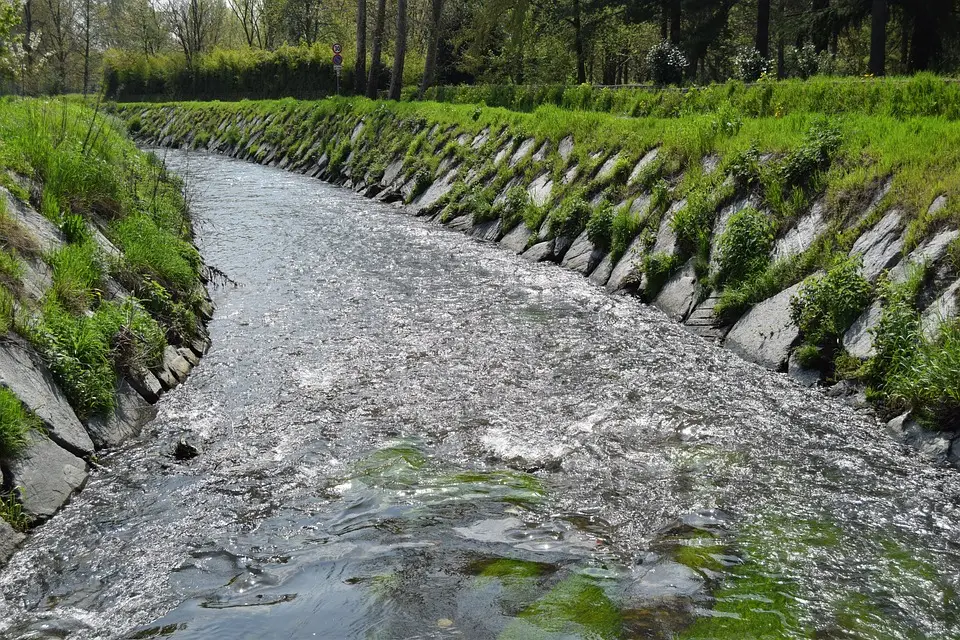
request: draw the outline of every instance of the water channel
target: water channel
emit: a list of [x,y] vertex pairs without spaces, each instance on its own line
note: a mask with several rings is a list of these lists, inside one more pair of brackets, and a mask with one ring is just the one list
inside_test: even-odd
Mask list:
[[[632,297],[610,297],[577,274],[537,263],[313,179],[217,156],[159,151],[189,183],[199,243],[206,259],[240,284],[212,291],[218,310],[210,329],[214,346],[186,384],[162,399],[159,418],[132,444],[103,456],[86,489],[54,519],[37,530],[0,576],[0,638],[723,638],[727,637],[960,638],[960,474],[933,466],[886,436],[880,423],[815,390],[808,390],[699,339]],[[185,434],[200,444],[201,455],[183,463],[170,456],[175,441]]]

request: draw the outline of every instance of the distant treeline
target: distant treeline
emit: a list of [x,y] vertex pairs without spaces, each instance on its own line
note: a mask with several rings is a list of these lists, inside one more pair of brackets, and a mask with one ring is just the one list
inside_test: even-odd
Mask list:
[[[184,57],[177,54],[148,56],[131,52],[111,50],[105,55],[103,87],[107,98],[121,101],[146,100],[225,100],[291,97],[305,99],[320,98],[337,93],[337,77],[331,61],[331,53],[327,47],[293,47],[283,46],[273,51],[259,50],[216,50],[208,54],[195,57],[189,66]],[[341,93],[352,93],[353,82],[352,67],[344,64],[340,80]]]
[[[726,107],[748,117],[778,117],[795,111],[831,114],[854,113],[902,118],[931,116],[960,121],[960,83],[927,73],[908,78],[868,79],[842,79],[819,77],[808,80],[767,81],[751,84],[736,81],[684,89],[643,87],[631,88],[607,88],[584,85],[521,85],[501,84],[432,87],[425,92],[425,99],[456,104],[479,104],[529,112],[544,104],[575,110],[606,112],[637,117],[672,117],[700,113],[712,113]],[[120,101],[153,100],[232,100],[246,98],[317,98],[335,94],[338,86],[328,50],[320,47],[283,47],[275,51],[217,51],[199,58],[191,68],[179,56],[151,56],[111,51],[105,58],[104,87],[108,98]],[[345,63],[340,84],[340,94],[352,94],[352,67]],[[412,99],[416,96],[415,81],[420,69],[412,69],[403,98]],[[389,72],[384,71],[380,86],[385,88],[389,81]]]

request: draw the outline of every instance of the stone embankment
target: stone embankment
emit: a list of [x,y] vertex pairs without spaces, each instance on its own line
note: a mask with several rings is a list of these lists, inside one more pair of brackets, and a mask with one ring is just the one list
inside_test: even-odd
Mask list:
[[[201,307],[203,320],[197,329],[197,336],[179,347],[166,346],[161,363],[151,369],[130,369],[124,372],[116,389],[115,407],[107,415],[96,415],[83,420],[79,418],[42,357],[26,339],[12,332],[0,340],[0,386],[12,391],[25,407],[41,420],[41,428],[29,432],[27,447],[15,457],[1,461],[5,484],[14,488],[19,506],[29,525],[34,526],[53,516],[86,483],[92,458],[100,451],[118,446],[141,431],[156,415],[155,405],[163,394],[182,383],[211,346],[204,322],[212,318],[213,308],[209,297]],[[51,255],[68,244],[60,230],[26,203],[20,201],[5,189],[0,188],[0,197],[6,201],[8,214],[42,246],[44,255]],[[24,284],[29,296],[39,304],[53,284],[51,267],[41,258],[25,260]],[[25,535],[0,518],[0,562],[5,562]],[[108,277],[103,288],[106,299],[121,301],[132,296],[122,285]],[[91,223],[88,228],[105,255],[119,255],[120,251]]]
[[[806,386],[820,385],[865,406],[864,383],[844,379],[838,363],[868,365],[876,353],[873,343],[884,309],[880,287],[907,280],[913,264],[925,269],[915,308],[932,340],[941,324],[958,316],[958,230],[945,223],[917,226],[895,199],[890,174],[866,182],[855,194],[847,194],[842,212],[821,192],[808,193],[808,204],[791,216],[773,215],[766,195],[745,174],[742,159],[722,161],[715,153],[679,160],[677,145],[652,135],[643,146],[617,145],[599,134],[554,126],[552,132],[531,134],[517,113],[487,122],[479,106],[471,123],[413,107],[338,102],[324,103],[272,103],[168,105],[120,105],[117,110],[144,144],[205,150],[313,176],[385,202],[404,202],[408,213],[426,217],[484,241],[495,242],[531,261],[555,263],[580,273],[611,293],[639,295],[693,332],[727,347],[748,361],[787,374]],[[858,279],[872,292],[869,304],[840,333],[816,346],[830,351],[829,361],[817,363],[800,356],[808,338],[797,324],[794,300],[808,282],[824,277],[825,246],[835,263],[848,256],[858,264]],[[729,304],[730,275],[724,286],[724,239],[746,211],[759,211],[772,220],[770,243],[763,248],[764,275],[741,306]],[[904,413],[889,428],[940,461],[960,461],[960,443],[955,432],[928,430]],[[755,173],[777,163],[800,162],[792,155],[761,152],[753,160]],[[942,195],[925,205],[918,217],[935,220],[948,199]],[[611,211],[605,234],[593,222],[605,206]],[[892,418],[892,404],[882,408]]]
[[[157,415],[155,405],[163,394],[183,383],[211,345],[205,323],[212,318],[213,306],[206,289],[207,272],[190,240],[189,222],[180,217],[185,208],[175,182],[153,167],[151,187],[111,180],[123,171],[126,180],[140,179],[154,165],[115,129],[99,130],[102,147],[78,146],[70,134],[49,150],[64,167],[77,158],[96,167],[85,174],[90,182],[75,184],[85,192],[51,206],[53,188],[42,179],[56,175],[44,156],[25,156],[35,163],[0,169],[0,248],[4,263],[0,280],[0,400],[0,464],[4,483],[0,506],[0,562],[5,562],[30,529],[50,518],[84,486],[100,454],[135,436]],[[160,260],[189,253],[189,267],[181,271],[180,290],[167,281]],[[18,101],[4,116],[20,117],[14,108],[46,115],[54,108],[44,102]],[[176,231],[165,234],[163,223],[155,222],[171,205],[177,209]],[[128,164],[108,163],[102,158],[124,144]],[[91,111],[75,110],[98,125],[104,123]],[[142,250],[136,257],[125,253],[124,246]],[[75,117],[73,111],[63,111],[62,121]],[[61,174],[57,187],[69,194]],[[134,235],[123,223],[136,222]],[[162,205],[156,194],[169,199]]]

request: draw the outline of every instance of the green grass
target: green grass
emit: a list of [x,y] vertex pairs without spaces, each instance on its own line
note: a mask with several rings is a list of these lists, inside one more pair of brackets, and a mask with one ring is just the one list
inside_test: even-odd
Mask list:
[[27,445],[27,434],[33,429],[39,428],[40,422],[38,418],[23,405],[17,397],[7,388],[0,387],[0,459],[9,459],[14,457],[22,451]]
[[92,241],[87,241],[82,244],[69,244],[47,257],[53,269],[53,284],[51,293],[55,300],[66,309],[79,314],[91,307],[102,283],[103,271],[98,250]]
[[431,100],[460,104],[484,104],[529,113],[545,104],[572,110],[605,112],[636,117],[673,118],[715,112],[732,114],[724,121],[735,127],[738,113],[750,117],[769,117],[799,112],[811,112],[832,115],[851,113],[885,116],[903,119],[926,116],[960,120],[960,87],[955,82],[929,74],[919,74],[910,78],[858,79],[840,79],[828,77],[774,82],[766,81],[749,86],[734,80],[723,83],[680,90],[666,88],[610,89],[585,86],[565,86],[483,85],[430,88],[425,96]]
[[78,415],[83,418],[109,411],[115,404],[114,392],[120,373],[131,367],[152,367],[160,363],[166,342],[162,330],[155,320],[133,302],[104,302],[91,315],[75,314],[65,308],[55,299],[51,298],[44,305],[41,314],[28,326],[27,335],[45,358],[54,376]]
[[[39,186],[34,194],[11,190],[62,230],[67,243],[46,255],[32,235],[5,206],[0,207],[0,230],[3,234],[0,258],[0,330],[16,329],[35,345],[81,419],[111,410],[117,381],[126,369],[157,366],[168,339],[179,342],[192,336],[198,325],[196,311],[201,303],[200,258],[190,241],[190,227],[180,183],[170,177],[156,160],[138,150],[115,120],[78,101],[3,98],[0,102],[0,175],[18,175]],[[39,303],[22,297],[19,282],[24,258],[44,260],[51,266],[52,285]],[[144,303],[108,301],[102,297],[108,275],[114,277]],[[121,258],[107,257],[93,238],[91,226],[98,227],[122,253]],[[19,305],[16,323],[11,310]]]

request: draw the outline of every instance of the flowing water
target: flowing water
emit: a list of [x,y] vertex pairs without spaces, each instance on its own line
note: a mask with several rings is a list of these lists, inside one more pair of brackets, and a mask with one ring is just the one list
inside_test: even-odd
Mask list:
[[[171,165],[188,178],[203,256],[241,285],[217,289],[212,349],[186,384],[160,401],[160,416],[137,442],[102,457],[85,491],[32,537],[2,573],[4,637],[141,638],[744,638],[960,638],[958,473],[929,465],[885,436],[878,422],[706,343],[633,298],[609,296],[578,275],[522,258],[303,176],[213,156],[169,152]],[[202,455],[182,463],[170,456],[173,443],[185,433],[201,443]]]

